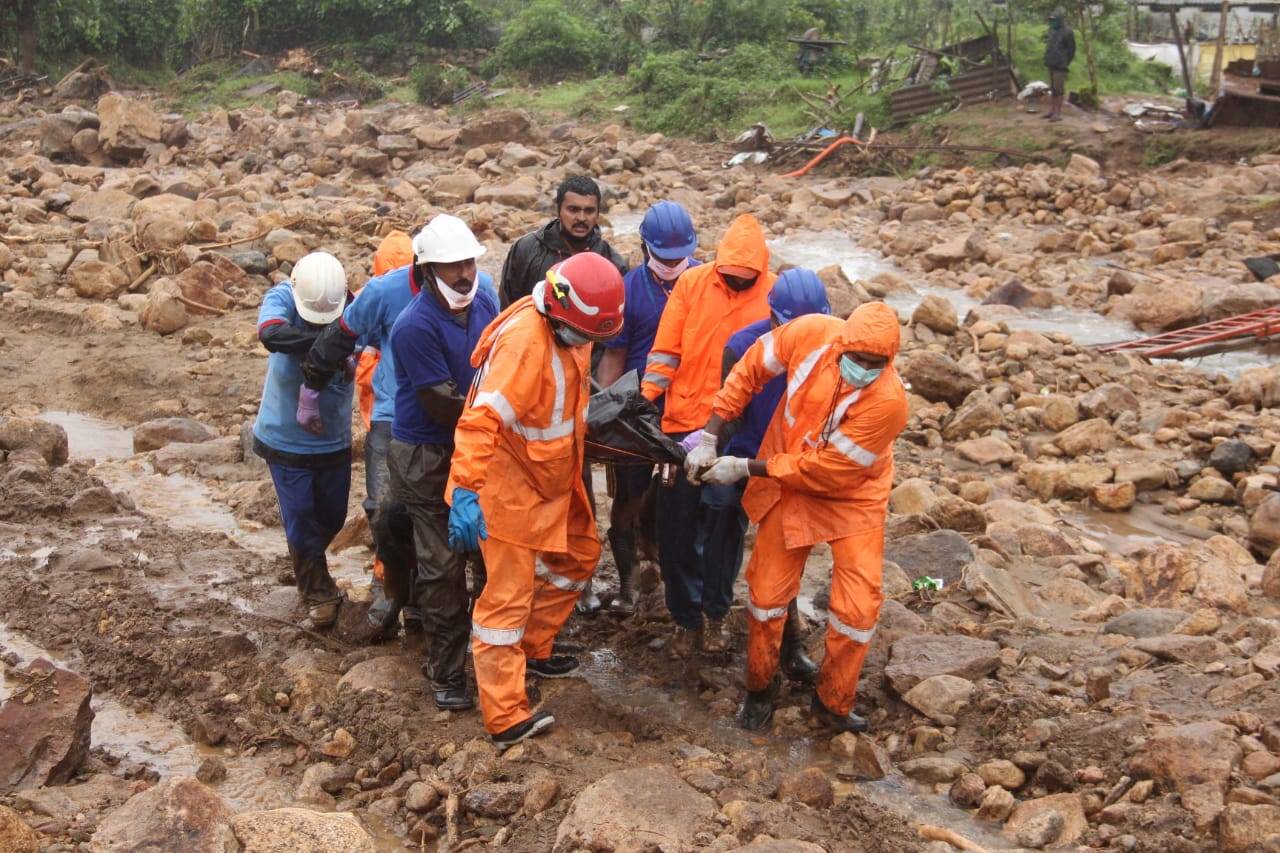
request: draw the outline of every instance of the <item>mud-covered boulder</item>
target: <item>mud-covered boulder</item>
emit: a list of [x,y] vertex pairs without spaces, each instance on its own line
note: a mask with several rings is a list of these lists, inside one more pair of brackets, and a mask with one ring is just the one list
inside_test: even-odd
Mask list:
[[996,642],[959,635],[949,636],[925,635],[904,637],[893,644],[889,664],[885,670],[885,676],[891,688],[900,695],[904,695],[919,683],[933,676],[945,674],[971,680],[983,677],[994,671],[999,663],[999,646]]
[[953,406],[960,406],[969,394],[980,387],[980,379],[962,367],[954,360],[944,354],[930,351],[913,353],[903,375],[910,386],[910,390],[931,402],[946,402]]
[[638,852],[654,849],[655,839],[668,838],[674,843],[690,839],[710,822],[717,810],[713,800],[692,787],[668,768],[654,766],[629,768],[611,773],[588,786],[577,796],[557,831],[555,850],[566,851],[582,849]]
[[1226,791],[1233,771],[1241,761],[1242,751],[1236,740],[1235,730],[1231,726],[1215,721],[1202,721],[1169,728],[1158,732],[1146,741],[1130,760],[1129,769],[1132,775],[1141,779],[1149,778],[1179,794],[1182,806],[1192,813],[1199,827],[1208,827],[1223,810]]
[[301,850],[310,853],[373,853],[377,849],[371,836],[354,815],[347,813],[323,813],[297,808],[282,808],[269,810],[248,812],[235,816],[231,821],[231,827],[236,841],[242,846],[241,853],[294,853]]
[[71,778],[83,762],[89,750],[91,726],[94,714],[90,706],[92,691],[86,678],[41,659],[36,660],[23,670],[17,681],[19,685],[0,708],[0,794],[47,785],[63,784]]
[[14,453],[26,451],[37,453],[49,464],[55,466],[64,464],[68,459],[69,450],[67,433],[63,427],[40,419],[32,418],[6,417],[0,419],[0,450]]
[[167,778],[155,786],[137,794],[101,821],[90,842],[90,853],[132,853],[136,851],[183,851],[187,853],[238,853],[239,849],[231,828],[232,810],[222,797],[193,777],[178,775]]
[[468,120],[458,134],[456,140],[459,145],[469,148],[493,143],[510,141],[529,142],[534,134],[532,122],[528,113],[522,110],[496,110]]
[[1200,287],[1188,282],[1144,281],[1137,285],[1130,294],[1118,298],[1113,315],[1126,319],[1139,329],[1145,331],[1164,331],[1192,325],[1201,320],[1203,311],[1203,293]]
[[216,438],[216,434],[203,423],[189,418],[172,417],[154,419],[137,425],[133,430],[133,447],[135,454],[158,449],[172,443],[199,443],[209,441]]
[[126,98],[118,93],[111,92],[98,99],[97,110],[100,123],[99,134],[105,154],[118,161],[126,161],[140,158],[145,155],[148,145],[161,143],[163,132],[163,125],[159,116],[146,103]]
[[170,278],[163,278],[153,283],[139,316],[139,320],[144,329],[163,335],[168,335],[185,327],[189,321],[187,310],[182,298],[182,291],[177,282]]

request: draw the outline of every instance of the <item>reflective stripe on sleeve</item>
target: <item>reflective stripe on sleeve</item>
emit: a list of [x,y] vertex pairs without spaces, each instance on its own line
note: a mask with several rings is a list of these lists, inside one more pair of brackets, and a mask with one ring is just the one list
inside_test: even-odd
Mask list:
[[791,399],[807,379],[819,360],[831,346],[827,344],[814,350],[803,359],[788,382],[787,388],[784,412],[785,420],[788,426],[795,426],[795,417],[790,410]]
[[647,365],[659,365],[676,368],[680,365],[680,358],[673,354],[657,352],[651,352],[648,356]]
[[784,372],[785,367],[778,359],[776,355],[773,333],[769,332],[759,338],[763,348],[763,361],[765,369],[774,377]]
[[829,613],[829,625],[832,629],[854,641],[862,644],[866,644],[870,643],[874,635],[876,629],[875,625],[867,629],[857,629],[847,625],[838,619],[834,613]]
[[588,580],[576,581],[551,571],[547,565],[540,559],[535,559],[535,575],[558,589],[568,592],[580,592],[588,586]]
[[671,377],[655,372],[646,372],[643,377],[642,382],[646,383],[650,383],[664,389],[670,386],[672,380]]
[[783,606],[778,608],[764,609],[757,606],[748,599],[747,608],[752,618],[759,622],[766,622],[786,617],[787,612],[787,607]]
[[830,437],[830,445],[847,458],[864,467],[871,467],[879,457],[857,444],[837,428]]
[[510,629],[490,628],[473,621],[472,626],[472,635],[486,644],[498,646],[509,646],[519,644],[524,634],[524,627]]
[[472,403],[473,407],[488,406],[499,415],[504,426],[510,427],[515,424],[516,418],[514,410],[510,403],[500,391],[486,391],[477,393]]

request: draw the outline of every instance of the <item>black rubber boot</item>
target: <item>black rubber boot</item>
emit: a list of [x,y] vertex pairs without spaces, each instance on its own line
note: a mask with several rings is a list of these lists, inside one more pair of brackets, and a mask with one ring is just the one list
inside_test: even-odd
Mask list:
[[816,681],[819,667],[806,653],[800,615],[794,599],[789,605],[780,648],[780,667],[785,676],[792,681],[811,684]]
[[607,534],[619,577],[619,589],[610,602],[609,609],[613,612],[621,614],[630,614],[635,612],[635,595],[633,589],[633,580],[636,561],[636,538],[634,532],[628,529],[619,529],[611,528]]
[[811,711],[815,720],[826,726],[841,732],[861,733],[869,730],[869,724],[867,720],[852,711],[845,715],[840,715],[826,708],[815,692],[812,700]]
[[773,692],[771,688],[759,691],[748,691],[745,699],[736,716],[736,721],[739,727],[749,731],[758,731],[769,725],[772,720],[774,711]]

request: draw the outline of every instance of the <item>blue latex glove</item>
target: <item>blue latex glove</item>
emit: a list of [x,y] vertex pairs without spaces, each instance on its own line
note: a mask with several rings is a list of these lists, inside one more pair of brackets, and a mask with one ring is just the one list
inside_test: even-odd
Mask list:
[[479,502],[479,497],[476,492],[462,488],[455,488],[453,495],[453,503],[449,514],[448,533],[448,545],[454,552],[467,552],[479,550],[479,541],[487,539],[487,526]]
[[296,422],[305,430],[318,436],[323,434],[323,424],[319,409],[319,402],[320,392],[304,386],[300,389],[296,414]]

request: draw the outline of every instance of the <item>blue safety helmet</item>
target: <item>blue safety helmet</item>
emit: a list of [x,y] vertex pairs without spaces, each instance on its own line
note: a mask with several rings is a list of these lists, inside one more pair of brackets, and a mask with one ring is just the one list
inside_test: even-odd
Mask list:
[[780,323],[785,323],[797,317],[809,314],[831,314],[831,309],[825,287],[816,273],[808,269],[794,268],[781,273],[768,296],[768,301],[774,318]]
[[640,236],[651,256],[663,259],[681,259],[692,256],[697,247],[697,237],[690,215],[680,204],[670,201],[660,201],[649,208],[642,220],[639,231]]

